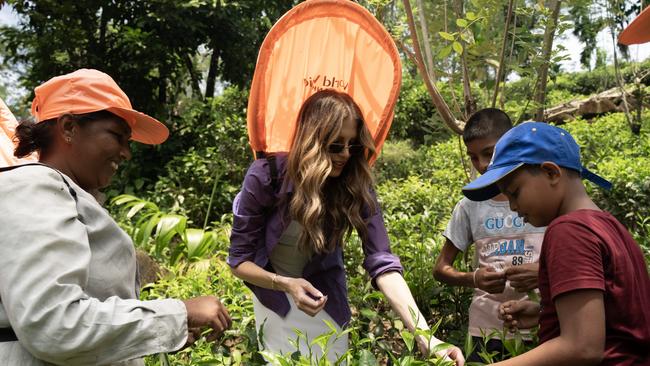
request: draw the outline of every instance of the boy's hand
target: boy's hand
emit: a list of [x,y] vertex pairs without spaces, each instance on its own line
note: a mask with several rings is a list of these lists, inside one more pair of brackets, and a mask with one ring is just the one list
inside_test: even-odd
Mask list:
[[508,267],[505,271],[506,279],[510,281],[510,285],[518,292],[525,293],[538,287],[538,277],[539,263],[528,263],[523,265]]
[[539,317],[540,305],[535,302],[524,300],[520,301],[514,300],[513,300],[502,303],[499,307],[498,318],[504,321],[504,326],[514,333],[518,329],[527,329],[538,325]]
[[504,290],[506,281],[506,277],[504,272],[496,272],[495,268],[489,267],[481,268],[477,270],[474,276],[475,280],[475,286],[480,289],[493,294],[498,293],[502,293]]

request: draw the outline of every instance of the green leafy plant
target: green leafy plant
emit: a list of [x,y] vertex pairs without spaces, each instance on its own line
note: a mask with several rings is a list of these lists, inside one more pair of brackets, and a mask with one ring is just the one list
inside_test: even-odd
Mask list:
[[120,195],[112,200],[112,204],[121,208],[125,212],[123,225],[132,236],[135,246],[149,252],[152,256],[160,261],[167,261],[172,265],[177,263],[182,258],[189,261],[201,260],[213,252],[217,245],[218,233],[212,230],[193,228],[188,228],[188,218],[182,215],[162,212],[154,203],[129,195]]

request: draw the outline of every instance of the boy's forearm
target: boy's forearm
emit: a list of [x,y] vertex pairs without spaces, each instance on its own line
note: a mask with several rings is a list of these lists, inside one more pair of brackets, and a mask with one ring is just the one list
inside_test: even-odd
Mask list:
[[578,366],[586,366],[597,365],[600,363],[602,356],[594,353],[589,353],[582,349],[577,348],[567,339],[560,336],[542,344],[532,350],[521,355],[498,363],[492,364],[494,366],[561,366],[565,365]]
[[456,270],[453,266],[449,265],[436,266],[436,268],[434,271],[434,277],[439,281],[449,285],[456,286],[462,286],[471,288],[475,288],[474,277],[474,272],[463,272]]
[[605,312],[602,292],[598,290],[586,289],[580,289],[557,296],[554,302],[560,325],[561,335],[546,342],[524,354],[506,361],[501,362],[495,365],[502,366],[515,366],[578,365],[596,365],[600,363],[604,355],[605,341]]
[[475,287],[474,273],[470,272],[468,273],[459,271],[453,267],[453,264],[460,251],[451,241],[451,240],[447,238],[436,261],[433,271],[433,275],[437,280],[450,285],[457,286],[461,286],[473,288]]

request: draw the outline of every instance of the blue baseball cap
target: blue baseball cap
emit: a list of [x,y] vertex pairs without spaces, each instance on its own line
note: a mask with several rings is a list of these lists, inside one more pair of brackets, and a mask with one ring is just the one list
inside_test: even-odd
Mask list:
[[492,159],[485,173],[463,188],[463,194],[469,199],[475,201],[482,201],[490,199],[500,193],[496,183],[504,177],[525,164],[540,164],[546,161],[553,162],[562,167],[580,172],[581,176],[606,189],[611,189],[612,184],[608,181],[585,168],[581,163],[579,146],[570,134],[563,129],[541,122],[527,122],[514,127],[502,136],[496,144]]

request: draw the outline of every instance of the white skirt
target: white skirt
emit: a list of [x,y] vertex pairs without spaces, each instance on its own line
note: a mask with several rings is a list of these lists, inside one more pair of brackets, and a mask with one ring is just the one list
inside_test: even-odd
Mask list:
[[[267,308],[253,295],[253,299],[256,327],[259,337],[260,349],[276,354],[290,355],[299,349],[301,355],[307,357],[311,354],[312,361],[316,361],[325,357],[333,363],[348,350],[348,334],[340,334],[342,330],[329,314],[322,310],[313,317],[298,309],[291,297],[285,294],[291,307],[285,319]],[[324,351],[319,345],[311,342],[317,337],[332,330],[323,321],[328,320],[336,329],[338,333],[329,338],[326,348],[327,354],[323,355]],[[299,337],[293,329],[298,329],[304,336]],[[265,357],[267,362],[273,361]],[[298,345],[296,349],[296,339]]]

